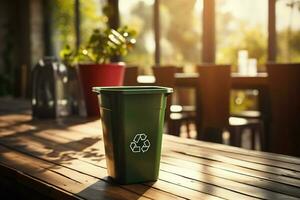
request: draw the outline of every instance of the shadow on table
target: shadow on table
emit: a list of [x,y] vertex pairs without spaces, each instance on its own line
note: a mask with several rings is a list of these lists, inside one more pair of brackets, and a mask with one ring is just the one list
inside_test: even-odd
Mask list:
[[58,123],[57,120],[32,120],[16,121],[6,125],[0,124],[0,144],[12,150],[18,151],[39,158],[46,159],[57,164],[69,164],[76,159],[84,160],[88,159],[89,162],[99,162],[105,158],[104,153],[99,152],[100,146],[92,146],[101,140],[100,133],[98,137],[97,134],[89,134],[84,132],[74,131],[69,131],[68,128],[72,126],[95,121],[95,119],[88,119],[74,118],[72,119],[65,119]]
[[[42,173],[45,171],[49,171],[63,175],[64,171],[74,170],[87,175],[83,181],[83,177],[68,177],[82,184],[81,192],[75,194],[83,198],[100,199],[123,199],[125,196],[128,199],[138,199],[146,193],[152,186],[142,184],[126,185],[119,185],[111,180],[109,177],[104,177],[105,163],[102,162],[105,158],[103,145],[98,142],[102,140],[100,133],[93,133],[94,129],[97,132],[97,128],[82,124],[89,123],[96,119],[66,119],[59,123],[54,120],[32,120],[28,118],[20,121],[15,120],[8,124],[0,127],[5,132],[0,132],[0,145],[6,147],[8,151],[16,151],[26,155],[37,159],[41,165],[34,173]],[[16,164],[22,165],[22,161],[15,160]],[[102,172],[102,176],[98,177],[97,169],[100,175]],[[98,126],[92,123],[91,126]]]
[[89,198],[93,199],[92,197],[96,197],[95,199],[132,199],[130,200],[140,199],[142,196],[151,198],[150,194],[149,196],[144,194],[150,189],[152,184],[155,184],[153,183],[147,183],[147,185],[141,184],[139,184],[121,185],[113,181],[113,179],[107,176],[102,179],[104,180],[99,180],[92,184],[87,187],[75,195],[77,195],[81,197],[89,199]]

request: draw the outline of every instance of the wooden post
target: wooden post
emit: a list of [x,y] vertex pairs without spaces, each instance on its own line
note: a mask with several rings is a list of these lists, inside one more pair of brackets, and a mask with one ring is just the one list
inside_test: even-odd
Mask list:
[[[21,87],[22,82],[21,81],[21,66],[26,66],[26,68],[23,68],[23,73],[26,73],[27,79],[30,80],[30,71],[32,59],[31,52],[32,45],[30,41],[30,1],[28,0],[19,0],[21,1],[17,1],[16,22],[16,26],[19,30],[16,34],[16,39],[19,46],[19,48],[17,48],[18,62],[17,63],[19,74],[16,74],[15,89],[16,87],[16,96],[20,96],[22,88]],[[26,92],[25,96],[28,97],[30,96],[30,87],[31,86],[27,85],[23,87],[25,87]]]
[[[107,0],[108,5],[110,10],[107,14],[108,14],[108,26],[113,29],[118,29],[120,26],[119,8],[118,4],[118,0]],[[117,55],[110,58],[111,63],[112,62],[120,62],[122,59],[122,57]]]
[[108,23],[110,28],[117,29],[119,28],[120,24],[119,11],[118,0],[108,0],[107,2],[111,10],[110,16],[108,16]]
[[276,60],[276,54],[277,50],[276,45],[276,0],[269,0],[268,13],[268,62],[275,62]]
[[52,32],[52,11],[53,13],[51,2],[47,0],[44,0],[42,1],[43,5],[43,31],[44,37],[43,35],[44,43],[44,54],[47,56],[52,56],[53,54],[53,47],[51,38]]
[[204,6],[203,13],[203,36],[202,41],[203,45],[202,52],[202,62],[205,63],[214,63],[215,61],[215,0],[204,0],[203,2]]
[[155,0],[154,5],[154,31],[155,47],[155,65],[158,66],[160,65],[160,23],[159,16],[160,18],[159,11],[159,0]]
[[80,2],[79,0],[75,0],[75,5],[74,9],[75,17],[75,37],[76,35],[75,45],[76,49],[79,49],[81,41],[80,28]]

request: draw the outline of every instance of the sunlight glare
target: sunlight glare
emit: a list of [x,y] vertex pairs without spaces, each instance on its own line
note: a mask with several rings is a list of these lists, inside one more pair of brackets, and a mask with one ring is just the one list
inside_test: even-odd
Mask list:
[[203,9],[203,0],[196,0],[194,7],[194,12],[196,16],[198,16],[202,13]]

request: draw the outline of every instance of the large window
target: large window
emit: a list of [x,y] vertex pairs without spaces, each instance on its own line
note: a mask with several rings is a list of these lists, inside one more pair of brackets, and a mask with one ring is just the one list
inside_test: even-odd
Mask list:
[[52,11],[53,11],[52,15],[53,19],[52,23],[53,29],[52,40],[54,49],[54,53],[57,57],[59,51],[67,44],[73,46],[75,45],[76,36],[75,35],[75,28],[74,24],[75,18],[74,6],[74,1],[68,1],[54,0],[52,6]]
[[[236,71],[238,62],[238,54],[240,50],[246,50],[249,58],[257,59],[258,65],[258,70],[262,71],[265,70],[265,64],[267,60],[268,22],[268,0],[216,0],[216,63],[225,63],[233,65],[233,70]],[[230,104],[231,112],[238,112],[242,110],[253,110],[257,109],[257,91],[253,90],[243,91],[238,91],[234,90],[231,94],[231,99]]]
[[161,48],[160,63],[163,65],[171,64],[175,65],[179,65],[196,64],[201,62],[201,52],[202,44],[201,46],[202,30],[202,20],[203,0],[188,0],[184,1],[180,0],[160,0],[160,44]]
[[[54,46],[54,53],[57,57],[59,51],[67,44],[74,48],[75,44],[76,37],[75,30],[75,1],[68,1],[54,0],[52,3],[53,29],[54,33],[52,39]],[[85,44],[90,36],[94,28],[104,28],[107,20],[102,11],[102,7],[107,2],[104,0],[79,0],[80,10],[80,38],[81,44]]]
[[121,25],[128,25],[132,28],[137,31],[137,40],[135,48],[126,56],[125,55],[124,60],[129,64],[138,65],[142,68],[146,69],[153,65],[154,65],[154,60],[155,44],[154,40],[153,19],[154,16],[153,13],[154,0],[136,0],[132,1],[124,0],[119,0],[120,17],[121,21]]
[[296,0],[276,0],[276,14],[277,48],[277,62],[300,62],[300,1]]
[[80,0],[80,16],[81,20],[80,24],[81,42],[82,44],[86,44],[93,30],[97,28],[105,28],[107,20],[109,20],[104,15],[102,11],[104,5],[106,5],[106,0]]
[[[243,50],[248,50],[248,57],[257,59],[259,72],[265,70],[264,66],[267,61],[268,15],[268,0],[215,0],[216,20],[216,63],[229,63],[236,67],[238,58],[238,51]],[[159,0],[159,7],[160,25],[159,29],[160,37],[160,65],[193,65],[201,63],[202,51],[202,26],[203,0]],[[149,72],[149,67],[154,65],[155,46],[154,33],[154,6],[155,0],[137,0],[133,1],[119,0],[119,6],[121,25],[128,25],[137,31],[137,42],[135,48],[128,55],[124,57],[125,62],[132,65],[137,65]],[[300,0],[276,0],[277,62],[300,62],[300,19]],[[53,18],[54,42],[54,51],[56,54],[63,45],[68,44],[72,46],[75,44],[75,24],[74,1],[64,1],[54,0]],[[81,35],[81,42],[85,43],[94,28],[105,27],[107,20],[102,12],[102,6],[106,4],[107,0],[80,0],[80,9],[81,21],[80,25]]]
[[[237,64],[237,56],[239,50],[247,50],[249,57],[257,59],[259,64],[265,64],[267,59],[267,42],[268,32],[267,28],[268,18],[268,0],[216,0],[216,63],[222,63]],[[260,67],[258,70],[262,70]]]

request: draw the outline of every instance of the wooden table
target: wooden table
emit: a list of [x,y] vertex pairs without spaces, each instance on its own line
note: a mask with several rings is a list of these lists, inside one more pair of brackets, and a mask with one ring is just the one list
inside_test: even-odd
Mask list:
[[[267,77],[268,77],[267,73],[259,73],[255,76],[247,76],[241,75],[237,73],[232,73],[231,75],[231,79],[232,89],[256,89],[260,90],[262,88],[266,87],[268,83]],[[197,87],[197,82],[199,75],[196,73],[177,73],[175,74],[176,82],[176,86],[181,87]],[[150,81],[150,75],[148,78],[149,78]]]
[[232,89],[257,89],[259,90],[263,88],[267,87],[268,83],[268,74],[266,73],[259,73],[255,76],[244,76],[237,73],[232,73],[231,76]]
[[[260,88],[264,86],[267,86],[267,80],[268,74],[264,72],[260,72],[255,76],[248,76],[242,75],[238,73],[232,73],[231,76],[232,88],[235,89],[255,89]],[[199,76],[198,73],[176,73],[175,76],[176,81],[176,85],[180,87],[195,87],[196,84]],[[140,75],[142,76],[138,76],[137,81],[139,84],[143,85],[143,84],[147,85],[154,84],[155,82],[155,77],[152,75]]]
[[[266,138],[268,138],[270,134],[269,131],[269,122],[270,110],[269,105],[270,105],[268,85],[268,73],[259,73],[255,76],[248,76],[242,75],[238,73],[231,73],[231,81],[232,89],[242,90],[247,89],[255,89],[259,91],[258,100],[258,108],[261,113],[264,120],[264,126]],[[175,73],[175,81],[176,87],[192,88],[195,89],[195,92],[198,93],[200,92],[199,81],[199,77],[198,73]],[[152,85],[156,82],[154,76],[144,76],[144,78],[142,77],[139,79],[143,82],[140,82],[141,85]],[[196,113],[200,112],[201,108],[201,103],[199,99],[196,98],[201,95],[195,95],[196,97],[195,101],[196,107]],[[197,132],[200,132],[200,117],[196,119],[199,120],[196,124],[197,126]],[[265,145],[268,150],[267,141]],[[198,113],[197,116],[200,116]]]
[[[258,101],[259,105],[259,109],[262,113],[266,115],[266,116],[269,115],[269,100],[268,81],[268,77],[267,73],[259,73],[255,76],[248,76],[242,75],[238,73],[232,73],[231,76],[231,81],[232,89],[255,89],[259,91]],[[198,86],[198,79],[199,75],[196,73],[184,74],[186,73],[178,73],[175,75],[176,85],[178,87],[187,87],[194,88],[197,92]]]
[[14,196],[18,199],[133,199],[270,199],[300,199],[300,158],[259,152],[221,145],[164,135],[159,180],[155,182],[129,185],[119,185],[113,182],[107,177],[104,146],[101,130],[100,120],[88,120],[81,118],[76,118],[61,120],[32,120],[30,114],[2,114],[0,118],[0,199],[7,199]]

